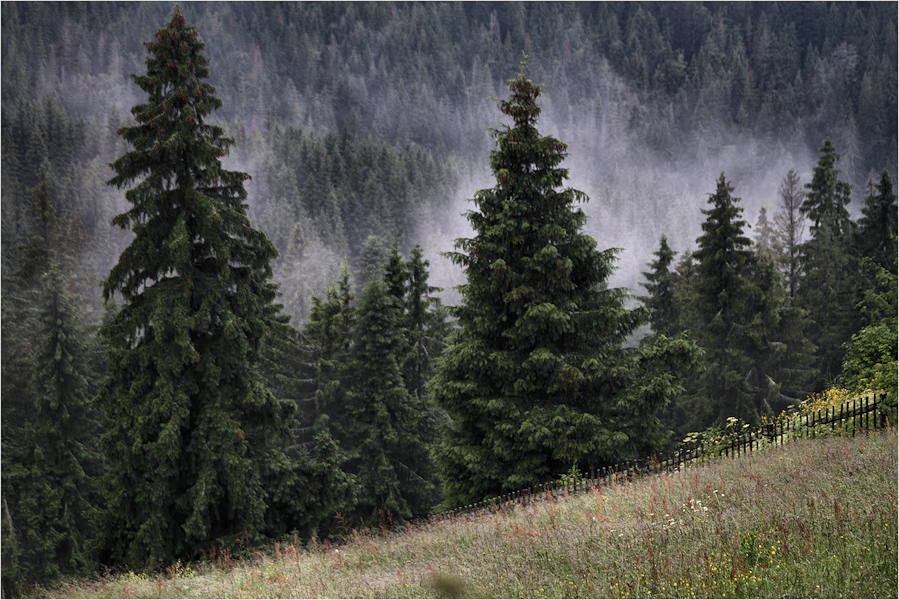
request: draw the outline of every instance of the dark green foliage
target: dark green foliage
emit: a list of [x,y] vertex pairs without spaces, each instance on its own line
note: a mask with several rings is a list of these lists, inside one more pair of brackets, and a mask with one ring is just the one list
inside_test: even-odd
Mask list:
[[[313,372],[309,382],[315,401],[315,410],[305,420],[325,418],[346,455],[342,468],[354,477],[356,504],[345,511],[343,519],[365,525],[385,524],[427,514],[438,501],[438,482],[430,454],[437,432],[433,409],[427,397],[408,389],[413,374],[423,379],[431,367],[426,352],[434,319],[427,307],[427,273],[419,258],[411,263],[403,261],[396,241],[393,246],[381,280],[379,267],[364,288],[359,307],[354,306],[347,269],[336,287],[329,290],[325,300],[316,299],[304,332],[305,345]],[[409,306],[416,306],[410,293],[412,277],[416,272],[419,279],[416,289],[425,288],[424,297],[419,296],[417,306],[426,306],[418,322],[413,321]],[[416,362],[420,352],[426,356]]]
[[624,290],[602,289],[611,271],[615,250],[596,251],[596,241],[580,232],[587,216],[572,204],[587,199],[582,192],[562,187],[569,172],[559,167],[567,146],[550,137],[541,136],[536,129],[538,88],[522,75],[509,82],[512,97],[499,103],[502,112],[512,118],[513,126],[493,131],[498,148],[490,153],[496,187],[478,191],[473,200],[477,209],[467,213],[476,237],[456,240],[459,251],[447,255],[465,269],[468,283],[459,287],[464,302],[453,311],[460,327],[443,355],[433,386],[437,401],[454,419],[437,454],[445,485],[447,504],[455,506],[542,482],[568,470],[573,463],[595,466],[652,451],[663,439],[655,413],[678,387],[671,372],[672,363],[688,362],[695,352],[687,342],[663,340],[649,348],[624,349],[625,338],[648,317],[646,309],[626,310]]
[[81,300],[73,273],[78,264],[77,227],[59,215],[46,167],[42,167],[29,209],[29,235],[22,253],[21,269],[16,273],[17,293],[11,300],[4,296],[4,355],[8,346],[20,356],[4,358],[3,471],[3,573],[5,581],[15,581],[17,585],[46,582],[61,574],[86,574],[91,564],[89,548],[101,499],[96,490],[102,462],[95,446],[99,428],[90,401],[90,349],[88,333],[80,311]]
[[687,384],[691,396],[684,402],[689,416],[688,428],[698,430],[733,416],[754,423],[763,414],[776,414],[803,392],[809,375],[809,346],[804,337],[806,324],[803,313],[787,304],[781,277],[770,253],[753,253],[750,240],[742,234],[746,223],[741,219],[742,209],[732,195],[733,189],[722,174],[717,183],[717,191],[709,199],[710,208],[702,212],[708,216],[703,224],[704,234],[698,240],[696,275],[692,285],[695,301],[696,337],[705,352],[705,368]]
[[383,266],[383,279],[386,291],[401,307],[400,320],[403,333],[403,342],[400,353],[404,380],[407,389],[415,398],[425,399],[427,395],[426,385],[433,373],[433,364],[443,347],[448,328],[445,322],[445,311],[436,295],[441,289],[429,285],[429,262],[423,258],[423,249],[419,246],[413,247],[409,261],[404,261],[399,246],[399,238],[395,238],[387,261]]
[[221,162],[232,143],[219,127],[205,123],[208,115],[222,104],[206,80],[209,74],[201,40],[177,7],[170,21],[147,44],[146,74],[133,79],[150,97],[132,110],[137,125],[120,128],[119,133],[135,148],[112,163],[117,174],[109,183],[119,188],[134,185],[125,193],[132,209],[114,219],[116,226],[131,228],[136,236],[104,283],[104,298],[122,295],[122,309],[101,329],[111,346],[109,375],[98,397],[108,419],[103,444],[110,463],[108,490],[109,513],[103,528],[104,559],[138,568],[151,568],[179,559],[192,559],[213,545],[231,546],[239,538],[257,539],[265,532],[267,503],[266,474],[286,459],[274,443],[288,436],[295,404],[274,398],[259,368],[269,340],[286,335],[286,318],[277,316],[276,287],[270,280],[277,251],[264,235],[251,227],[246,215],[244,183],[250,176],[221,168]]
[[338,419],[343,416],[341,412],[346,403],[345,395],[354,380],[354,369],[351,356],[353,335],[356,319],[356,311],[351,293],[350,275],[348,269],[344,267],[339,285],[328,290],[324,301],[318,298],[313,297],[313,307],[304,329],[304,340],[310,355],[311,365],[314,369],[312,380],[315,403],[315,414],[327,414]]
[[899,251],[897,247],[897,199],[892,180],[888,172],[885,168],[880,174],[879,179],[876,185],[870,182],[864,198],[863,216],[858,223],[858,241],[861,256],[871,258],[880,266],[887,268],[893,265]]
[[[752,365],[740,385],[756,406],[773,409],[828,381],[870,381],[894,332],[883,323],[896,309],[881,300],[896,288],[878,267],[895,272],[895,232],[897,7],[889,3],[673,3],[446,3],[200,3],[182,7],[208,37],[218,90],[229,101],[215,113],[221,133],[196,104],[221,105],[217,99],[167,96],[172,110],[125,115],[140,93],[127,78],[145,59],[140,44],[172,8],[158,3],[40,3],[2,2],[2,141],[3,477],[36,477],[37,407],[47,381],[36,353],[56,334],[37,317],[55,298],[75,316],[65,324],[86,346],[69,361],[88,383],[72,380],[72,397],[90,397],[105,365],[79,323],[101,321],[102,280],[123,255],[117,287],[107,289],[112,370],[122,385],[104,396],[117,418],[134,420],[110,433],[120,474],[128,463],[172,475],[154,522],[139,534],[137,513],[107,524],[120,549],[155,526],[183,519],[198,504],[189,497],[190,474],[203,460],[175,458],[200,446],[201,417],[167,425],[173,414],[206,415],[222,426],[239,422],[247,442],[209,432],[225,448],[209,505],[209,538],[227,544],[244,521],[257,524],[251,534],[321,536],[335,532],[334,511],[350,516],[358,481],[344,471],[362,428],[351,422],[358,398],[400,399],[377,381],[363,381],[356,313],[347,281],[326,293],[345,259],[357,274],[387,262],[382,292],[403,304],[399,325],[371,324],[388,332],[406,391],[425,429],[449,417],[434,405],[428,381],[446,329],[420,250],[404,262],[400,253],[419,241],[431,250],[446,246],[457,191],[480,179],[482,157],[492,140],[483,127],[521,48],[534,48],[529,75],[548,84],[545,117],[573,145],[572,160],[589,195],[602,198],[595,222],[600,232],[627,232],[626,249],[652,251],[665,221],[670,243],[684,244],[694,225],[694,194],[672,180],[728,159],[734,181],[752,181],[773,154],[794,165],[826,135],[836,142],[822,156],[820,177],[807,186],[815,238],[802,245],[801,185],[795,172],[785,177],[772,247],[778,263],[757,256],[736,299],[747,319],[735,328],[726,364]],[[471,376],[465,382],[512,387],[512,393],[475,396],[471,432],[494,443],[478,498],[534,480],[568,471],[576,455],[582,467],[643,452],[615,432],[639,439],[620,380],[657,375],[675,390],[677,368],[640,371],[633,363],[650,348],[618,352],[618,345],[647,314],[621,309],[622,292],[604,290],[613,253],[556,243],[558,257],[544,256],[544,272],[574,255],[571,266],[603,263],[592,279],[577,273],[575,301],[516,280],[516,288],[545,291],[545,303],[503,303],[507,275],[488,263],[468,294],[468,322],[492,330],[488,350],[465,338],[450,353],[456,365],[488,364],[495,374]],[[645,286],[659,354],[681,330],[700,338],[710,322],[699,311],[700,263],[688,250],[676,266],[657,253]],[[28,205],[46,163],[61,224],[80,222],[83,236],[67,231],[66,251],[78,257],[71,267],[51,269],[45,236],[31,221]],[[564,365],[588,374],[562,409],[533,400]],[[128,194],[148,210],[127,205],[116,188],[106,186],[107,163],[133,149],[119,164],[149,177]],[[705,410],[706,397],[690,393],[656,414],[676,429]],[[11,572],[7,542],[16,524],[15,485],[4,488],[4,577]],[[300,340],[275,317],[271,279],[279,282],[286,314],[308,326]],[[856,234],[845,210],[851,188],[860,192],[869,173],[881,174],[870,181]],[[173,154],[192,155],[193,172],[208,180],[180,188]],[[547,324],[557,314],[573,320],[602,322],[579,337]],[[253,388],[262,406],[252,414],[222,400]],[[173,526],[158,538],[186,548],[201,536]],[[626,374],[604,380],[582,368],[585,356]],[[817,342],[823,376],[808,384],[810,333]],[[392,462],[383,480],[403,501],[404,470]],[[608,452],[580,453],[593,441],[565,423],[594,428]],[[215,163],[227,149],[230,164],[253,165],[254,182]],[[556,362],[542,371],[523,340],[542,345]],[[365,240],[395,235],[402,245],[369,253]],[[232,307],[244,346],[222,338]],[[494,239],[461,250],[497,258]],[[190,103],[197,114],[195,130],[165,115],[184,116]],[[707,373],[680,371],[692,393]],[[139,476],[114,476],[110,488],[130,489]],[[242,220],[241,211],[273,242],[268,244]],[[112,308],[123,289],[130,288],[120,316]],[[258,495],[226,495],[244,483]],[[527,313],[532,321],[516,329],[505,326]],[[519,453],[531,464],[507,470]],[[191,214],[178,235],[176,213]],[[123,363],[126,349],[144,362]],[[142,402],[157,412],[139,419]],[[838,174],[836,146],[845,154]]]
[[748,332],[751,342],[750,351],[757,356],[757,365],[746,379],[761,405],[760,412],[776,416],[790,405],[802,400],[812,393],[817,372],[814,366],[814,347],[809,338],[811,324],[806,311],[793,305],[788,298],[783,278],[775,258],[769,252],[757,252],[751,281],[752,285],[747,293],[745,311],[752,316]]
[[681,332],[679,313],[675,297],[673,281],[677,274],[670,268],[676,255],[668,244],[667,237],[662,235],[659,248],[654,254],[657,258],[649,265],[652,271],[642,273],[648,283],[642,284],[650,295],[639,298],[651,312],[649,321],[655,333],[671,337]]
[[812,181],[805,185],[806,190],[805,197],[800,207],[800,212],[812,222],[810,229],[813,238],[824,221],[831,230],[831,234],[841,239],[850,234],[851,222],[847,206],[850,202],[851,185],[839,178],[841,171],[834,166],[841,158],[830,138],[825,138],[819,151],[821,153],[813,173]]
[[292,436],[275,445],[277,450],[264,465],[263,484],[268,495],[266,515],[266,535],[273,538],[288,538],[296,536],[303,540],[330,535],[334,529],[336,513],[351,509],[355,502],[355,479],[341,469],[347,457],[332,436],[327,416],[316,412],[314,389],[315,350],[299,332],[293,330],[289,336],[273,339],[266,349],[261,366],[271,390],[279,398],[287,399],[296,404],[296,413],[291,428]]
[[842,367],[841,382],[853,392],[882,391],[887,393],[886,413],[892,424],[897,420],[897,357],[899,338],[897,320],[899,288],[895,271],[896,260],[894,256],[891,270],[878,265],[870,258],[865,258],[862,263],[863,268],[872,274],[877,286],[867,291],[860,306],[871,323],[852,336],[848,344]]
[[421,399],[410,394],[404,382],[402,364],[407,346],[403,306],[398,299],[387,291],[385,283],[373,278],[363,289],[355,334],[354,358],[358,367],[358,382],[348,403],[348,419],[343,425],[347,442],[353,449],[347,469],[359,476],[361,489],[354,512],[367,523],[388,522],[390,518],[404,519],[428,513],[437,502],[436,474],[429,453],[429,446],[436,434],[434,423]]
[[745,311],[750,287],[749,277],[754,261],[750,240],[742,234],[747,223],[741,219],[743,209],[737,205],[738,200],[731,195],[733,189],[722,174],[718,179],[716,193],[709,196],[710,208],[702,211],[707,217],[702,226],[704,234],[697,240],[699,248],[694,255],[697,265],[697,273],[694,285],[696,306],[695,310],[701,327],[696,333],[700,343],[706,352],[707,367],[699,377],[694,392],[691,428],[698,429],[713,423],[721,423],[729,415],[751,421],[758,417],[758,404],[745,379],[754,365],[753,357],[747,354],[747,331],[752,314]]
[[449,329],[445,320],[446,312],[435,295],[442,290],[428,284],[429,262],[423,258],[423,252],[420,246],[412,248],[410,260],[406,264],[408,282],[405,292],[407,352],[404,362],[404,374],[407,388],[414,397],[421,399],[431,396],[425,386],[433,374],[436,361],[444,346]]
[[840,158],[831,140],[825,139],[820,149],[821,153],[811,182],[805,186],[807,191],[801,209],[802,214],[811,220],[811,238],[802,245],[802,273],[797,292],[797,304],[806,311],[814,324],[810,331],[810,339],[817,348],[816,364],[824,383],[835,381],[840,372],[844,351],[843,345],[859,327],[860,322],[854,309],[857,288],[859,282],[858,259],[854,246],[856,226],[850,219],[846,206],[850,201],[850,185],[839,178],[840,172],[835,165]]

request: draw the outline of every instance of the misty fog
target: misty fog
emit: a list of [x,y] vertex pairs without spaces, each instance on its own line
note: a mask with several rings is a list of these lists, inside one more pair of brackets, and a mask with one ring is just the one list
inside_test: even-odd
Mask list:
[[[355,235],[347,228],[355,210],[343,196],[335,197],[346,237],[322,234],[320,222],[302,216],[309,205],[326,201],[307,196],[303,181],[295,181],[296,196],[278,199],[292,205],[304,237],[302,251],[289,248],[287,233],[296,227],[270,210],[272,182],[261,174],[272,161],[272,128],[295,127],[314,139],[338,132],[398,152],[419,147],[452,175],[451,192],[415,190],[419,196],[399,232],[404,251],[420,243],[431,265],[431,283],[442,288],[445,303],[456,304],[463,273],[440,255],[472,232],[463,216],[476,190],[493,186],[488,157],[493,144],[489,129],[504,124],[495,99],[507,96],[505,81],[517,75],[523,50],[528,52],[528,76],[543,87],[539,131],[569,145],[569,185],[588,194],[586,232],[596,238],[600,249],[619,247],[618,269],[608,284],[642,293],[641,278],[663,234],[678,254],[694,250],[708,197],[722,171],[742,200],[743,218],[752,227],[762,207],[775,217],[780,181],[793,168],[807,184],[822,138],[831,136],[846,159],[837,165],[854,185],[851,213],[858,216],[865,181],[883,166],[895,173],[895,133],[867,139],[865,131],[895,120],[895,99],[876,95],[891,84],[875,78],[885,73],[895,79],[895,33],[880,22],[895,18],[895,7],[874,6],[853,15],[853,27],[838,36],[815,20],[817,30],[798,30],[792,21],[815,9],[810,5],[668,6],[654,14],[642,5],[511,3],[488,5],[231,4],[184,3],[182,8],[206,44],[211,76],[224,107],[212,117],[237,139],[225,167],[248,172],[255,179],[247,185],[251,218],[275,241],[282,256],[275,270],[298,318],[305,314],[311,293],[321,293],[346,259],[352,267],[367,234],[389,238],[396,224],[376,215]],[[127,233],[105,232],[100,224],[124,208],[122,192],[98,188],[112,174],[102,166],[127,149],[113,131],[130,120],[129,109],[144,100],[129,75],[143,71],[145,41],[172,10],[169,3],[76,7],[4,3],[4,108],[28,89],[97,129],[96,153],[74,160],[92,171],[84,185],[100,218],[83,215],[95,244],[92,268],[98,280],[127,242]],[[39,49],[34,69],[16,59],[28,44]],[[849,97],[853,110],[840,108]]]

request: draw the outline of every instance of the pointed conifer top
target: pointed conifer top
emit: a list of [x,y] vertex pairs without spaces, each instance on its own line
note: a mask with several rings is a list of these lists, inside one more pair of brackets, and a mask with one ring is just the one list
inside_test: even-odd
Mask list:
[[169,23],[170,26],[175,29],[183,29],[186,24],[186,20],[181,11],[179,4],[176,2],[174,5],[174,10],[172,14],[172,17]]

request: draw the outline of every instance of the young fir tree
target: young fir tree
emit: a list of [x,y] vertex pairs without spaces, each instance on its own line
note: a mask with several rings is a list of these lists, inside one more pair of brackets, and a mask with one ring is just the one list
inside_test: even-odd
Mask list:
[[30,234],[23,249],[21,266],[16,275],[20,295],[15,318],[23,325],[17,334],[29,337],[26,365],[31,379],[16,391],[25,397],[8,396],[4,388],[3,460],[4,578],[26,584],[46,581],[61,574],[83,574],[90,568],[88,541],[94,536],[96,514],[101,500],[96,491],[102,464],[96,446],[98,427],[89,398],[89,344],[86,326],[78,309],[81,303],[73,277],[78,247],[73,225],[65,224],[54,203],[47,168],[42,166],[29,208]]
[[[349,270],[344,263],[341,280],[327,291],[324,300],[313,296],[311,312],[302,332],[301,349],[293,363],[301,377],[295,380],[297,385],[298,418],[301,430],[296,437],[300,445],[314,445],[318,454],[329,451],[329,464],[333,465],[330,485],[320,488],[324,493],[318,506],[310,505],[309,510],[326,511],[316,523],[316,533],[319,537],[329,535],[339,524],[333,520],[335,513],[346,515],[352,511],[358,499],[359,485],[356,477],[346,471],[349,452],[345,451],[343,425],[347,420],[351,391],[357,380],[357,365],[353,358],[353,335],[356,319],[356,311],[350,291],[351,287]],[[319,460],[314,463],[318,467],[323,462]],[[328,443],[322,449],[322,440]]]
[[855,238],[855,224],[851,221],[846,206],[850,201],[851,185],[839,179],[840,171],[834,166],[840,157],[830,139],[825,139],[820,150],[821,154],[813,173],[812,181],[806,185],[805,198],[801,206],[801,213],[811,220],[811,238],[802,245],[802,272],[797,291],[798,305],[808,311],[809,318],[814,322],[810,337],[816,347],[817,367],[822,378],[817,387],[834,381],[840,374],[844,351],[844,345],[862,324],[854,308],[860,283],[857,253],[853,245]]
[[641,284],[648,292],[647,296],[639,297],[646,307],[651,310],[650,323],[655,333],[671,337],[680,332],[679,314],[674,295],[673,280],[676,275],[670,268],[676,254],[668,245],[667,237],[663,235],[660,241],[660,247],[654,254],[657,258],[649,265],[652,271],[642,273],[648,283]]
[[206,118],[223,103],[205,80],[209,74],[202,43],[177,6],[170,20],[148,44],[147,73],[132,78],[150,98],[131,110],[137,124],[117,130],[135,148],[111,164],[117,175],[108,183],[126,191],[132,208],[112,221],[121,228],[131,228],[136,236],[102,285],[106,301],[121,295],[121,310],[101,331],[110,343],[110,371],[98,397],[108,420],[103,443],[109,462],[108,519],[103,529],[104,559],[124,563],[133,568],[151,568],[179,559],[193,559],[210,546],[235,544],[238,538],[258,539],[265,527],[268,493],[265,476],[276,465],[288,464],[274,442],[288,435],[295,404],[275,399],[258,367],[270,339],[286,334],[286,318],[279,316],[270,263],[278,254],[264,234],[252,228],[246,215],[245,173],[224,170],[220,162],[233,142]]
[[426,388],[427,383],[433,376],[435,362],[444,345],[448,329],[445,319],[445,310],[436,294],[441,290],[428,284],[429,272],[429,262],[423,258],[423,251],[419,245],[412,249],[410,259],[407,263],[408,283],[406,307],[407,315],[407,336],[409,343],[405,364],[406,385],[411,394],[420,399],[430,396]]
[[423,258],[423,252],[420,246],[413,247],[409,261],[404,261],[396,238],[391,248],[388,260],[383,266],[383,276],[387,293],[396,299],[402,308],[402,326],[404,336],[402,368],[406,388],[415,398],[422,399],[426,396],[426,384],[432,375],[434,360],[442,347],[447,330],[443,309],[435,294],[441,290],[428,284],[428,261]]
[[467,284],[458,286],[464,301],[454,311],[459,327],[445,351],[432,384],[437,401],[453,419],[437,454],[450,507],[541,483],[571,469],[574,464],[589,468],[648,453],[664,440],[656,413],[678,388],[673,365],[695,357],[689,342],[665,340],[647,348],[624,348],[625,339],[647,318],[646,308],[625,309],[626,291],[603,288],[613,268],[615,250],[597,251],[595,240],[581,232],[587,216],[573,204],[588,199],[581,191],[562,187],[569,173],[559,166],[565,157],[565,145],[536,131],[539,89],[523,73],[509,83],[511,97],[498,106],[514,123],[494,132],[498,148],[489,155],[497,186],[477,192],[473,200],[477,208],[467,213],[476,236],[455,241],[459,251],[447,255],[466,270]]
[[306,418],[314,420],[319,415],[325,415],[337,425],[345,419],[346,395],[355,383],[356,367],[352,359],[353,337],[356,319],[356,310],[351,292],[350,274],[345,264],[342,269],[342,276],[336,287],[327,289],[325,301],[313,296],[313,306],[303,331],[305,351],[309,356],[309,365],[313,370],[309,379],[309,394],[314,400],[314,412]]
[[810,230],[814,237],[823,221],[827,222],[832,234],[841,238],[850,234],[852,225],[847,207],[850,202],[851,185],[839,179],[841,171],[834,166],[841,158],[830,138],[825,138],[819,151],[821,153],[813,173],[812,181],[805,185],[806,191],[800,209],[803,215],[811,220],[812,224]]
[[272,460],[266,463],[263,475],[267,494],[266,533],[269,537],[299,536],[305,540],[331,534],[335,512],[348,510],[355,502],[355,479],[342,469],[346,456],[332,435],[327,416],[315,412],[314,392],[308,393],[315,377],[310,377],[310,368],[315,364],[300,332],[291,330],[291,335],[272,341],[263,357],[264,372],[271,390],[278,398],[288,398],[297,405],[292,429],[293,437],[277,447],[281,452],[273,452]]

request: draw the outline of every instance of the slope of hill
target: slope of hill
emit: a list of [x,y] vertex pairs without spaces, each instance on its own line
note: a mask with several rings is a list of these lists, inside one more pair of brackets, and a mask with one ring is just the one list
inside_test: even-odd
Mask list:
[[346,531],[342,545],[312,544],[304,547],[288,542],[263,549],[247,549],[245,559],[216,555],[201,563],[177,566],[153,575],[117,574],[36,591],[50,597],[249,597],[413,597],[824,597],[895,597],[897,593],[897,440],[893,431],[854,438],[835,437],[799,441],[667,475],[653,477],[553,502],[539,502],[493,514],[484,513],[411,525],[399,532]]

